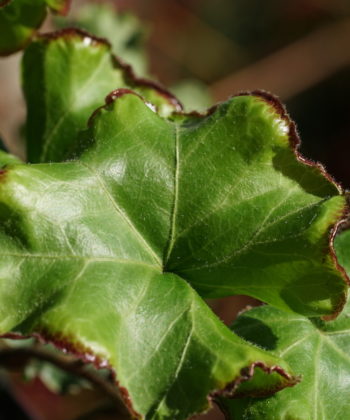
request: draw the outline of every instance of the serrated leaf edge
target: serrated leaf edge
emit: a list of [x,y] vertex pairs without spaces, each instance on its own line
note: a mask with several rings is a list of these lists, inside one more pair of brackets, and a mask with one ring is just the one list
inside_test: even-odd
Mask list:
[[[314,168],[325,178],[336,187],[340,195],[345,196],[345,192],[340,184],[329,174],[321,163],[310,160],[304,157],[299,151],[301,140],[297,131],[296,125],[291,119],[284,106],[277,97],[263,90],[257,90],[253,91],[241,92],[230,97],[231,98],[242,96],[253,96],[262,100],[269,105],[286,124],[288,128],[288,138],[291,149],[294,154],[297,161],[304,165]],[[326,249],[326,253],[330,256],[335,269],[340,273],[344,281],[344,284],[350,286],[350,279],[345,269],[341,265],[335,252],[334,244],[334,240],[337,234],[342,230],[350,228],[350,224],[348,220],[350,216],[350,199],[347,199],[341,214],[329,231],[328,249]],[[88,127],[91,125],[95,117],[104,109],[119,98],[125,95],[130,94],[137,96],[144,101],[146,105],[149,105],[145,99],[137,93],[129,89],[116,89],[106,96],[104,105],[96,109],[88,120]],[[220,105],[220,102],[202,113],[194,111],[187,113],[183,111],[175,111],[173,115],[203,119],[214,113]],[[347,299],[347,294],[345,291],[341,298],[334,307],[334,313],[323,317],[324,320],[333,320],[338,316],[344,307]]]
[[[279,391],[287,387],[292,387],[299,383],[301,379],[299,376],[293,376],[287,373],[284,369],[277,365],[269,366],[265,363],[261,361],[257,361],[252,363],[247,367],[242,369],[238,378],[228,384],[224,389],[212,392],[211,395],[214,399],[218,397],[233,398],[239,398],[247,396],[262,397],[270,396]],[[244,382],[249,381],[254,375],[256,368],[259,368],[268,374],[277,373],[288,381],[284,386],[277,387],[269,389],[265,391],[249,393],[237,392],[238,387]]]
[[[2,338],[18,340],[34,338],[42,344],[51,344],[64,353],[70,354],[87,364],[91,364],[97,369],[107,369],[111,372],[113,380],[118,389],[121,398],[133,418],[142,420],[143,416],[134,409],[130,395],[126,387],[122,386],[118,380],[116,370],[105,360],[95,354],[80,343],[77,342],[73,344],[67,337],[59,336],[43,331],[39,333],[34,333],[27,335],[23,335],[19,333],[7,333],[0,336]],[[265,363],[261,361],[256,361],[241,370],[239,375],[222,389],[212,391],[207,396],[208,407],[207,412],[212,406],[213,402],[217,403],[217,397],[226,397],[230,398],[241,397],[241,395],[235,393],[239,385],[244,382],[249,381],[253,376],[256,368],[260,368],[267,374],[277,373],[287,381],[282,385],[261,393],[253,393],[254,396],[269,396],[287,387],[292,387],[299,383],[300,378],[290,375],[282,368],[276,365],[269,366]],[[204,412],[195,412],[190,418],[194,418],[198,415]]]
[[51,42],[60,39],[75,37],[85,40],[89,40],[92,45],[100,45],[106,47],[110,54],[114,67],[121,70],[126,82],[133,88],[149,88],[154,90],[168,102],[177,112],[181,112],[183,108],[181,102],[170,92],[162,85],[160,83],[144,78],[137,77],[131,66],[111,52],[112,51],[112,47],[110,43],[107,39],[95,36],[88,32],[79,28],[66,28],[53,32],[41,34],[37,37],[37,40],[45,42]]

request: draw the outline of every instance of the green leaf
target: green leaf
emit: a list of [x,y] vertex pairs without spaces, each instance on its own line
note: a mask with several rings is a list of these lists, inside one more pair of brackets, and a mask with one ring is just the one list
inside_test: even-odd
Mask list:
[[183,277],[204,297],[217,297],[234,294],[247,294],[281,308],[313,316],[340,310],[347,292],[347,288],[338,270],[338,265],[329,238],[333,225],[342,214],[346,206],[344,197],[339,196],[334,185],[322,176],[322,168],[302,160],[295,150],[291,150],[289,142],[297,142],[294,127],[277,104],[266,103],[259,95],[255,97],[238,97],[219,107],[212,115],[205,119],[186,119],[179,131],[179,138],[177,142],[175,200],[172,231],[166,256],[166,269]]
[[349,392],[350,370],[350,303],[348,303],[344,311],[336,321],[328,322],[291,315],[272,307],[264,306],[246,312],[238,318],[233,327],[234,331],[242,337],[264,348],[271,350],[278,356],[286,360],[302,378],[301,382],[292,389],[286,389],[268,398],[247,398],[240,400],[221,399],[220,402],[232,419],[257,420],[293,419],[298,420],[339,420],[347,418],[350,409]]
[[43,21],[46,16],[46,8],[45,3],[41,0],[13,0],[1,5],[0,3],[0,55],[7,55],[18,50],[23,48],[29,41]]
[[[176,200],[177,212],[172,223],[178,225],[176,234],[169,244],[167,269],[185,277],[204,297],[214,297],[240,293],[248,294],[275,305],[312,316],[333,313],[344,299],[346,286],[339,272],[328,238],[332,228],[346,207],[344,198],[339,196],[336,185],[323,177],[320,165],[305,164],[299,156],[296,160],[290,142],[296,150],[298,140],[293,125],[278,104],[265,105],[262,100],[250,102],[236,98],[234,105],[226,104],[206,119],[193,116],[178,123],[188,127],[183,146],[179,143],[178,152],[186,155],[189,148],[189,157],[179,163],[180,200]],[[107,44],[76,30],[66,30],[33,43],[24,56],[25,90],[28,108],[28,155],[31,162],[58,161],[72,156],[77,134],[84,126],[89,113],[99,104],[103,95],[115,86],[125,86],[124,78],[150,101],[176,105],[175,100],[147,83],[129,78],[123,67],[115,68]],[[215,177],[207,177],[208,158],[212,153],[215,160],[212,165],[218,169]],[[187,139],[192,137],[192,132],[196,133],[200,147],[193,146]],[[159,224],[158,217],[164,218],[156,206],[154,225]],[[207,129],[210,135],[203,146],[200,138]],[[169,195],[168,206],[175,200]],[[225,168],[220,176],[221,162]],[[138,115],[133,123],[139,125]],[[230,116],[235,113],[233,124]]]
[[[296,382],[282,362],[283,371],[275,367],[279,361],[236,337],[220,322],[186,281],[175,274],[163,270],[163,253],[168,240],[173,202],[175,133],[179,126],[158,116],[138,96],[121,91],[122,96],[97,113],[91,123],[91,130],[83,137],[89,144],[78,160],[63,163],[32,165],[19,165],[7,168],[0,188],[1,228],[0,240],[2,267],[0,287],[0,330],[4,335],[10,330],[24,335],[35,333],[59,346],[72,350],[101,366],[110,366],[116,371],[119,384],[128,394],[134,411],[148,419],[185,419],[208,408],[207,394],[241,381],[241,369],[252,367],[258,361],[257,374],[250,387],[251,392],[271,392]],[[260,379],[266,369],[271,375],[265,384]],[[119,183],[122,177],[125,181],[125,188]]]
[[69,0],[3,0],[0,4],[0,56],[8,55],[25,47],[45,19],[48,5],[53,11],[65,14],[68,10]]
[[242,379],[249,379],[255,368],[256,373],[248,385],[240,385],[237,392],[246,392],[250,395],[265,394],[295,383],[286,365],[278,369],[279,360],[237,338],[211,312],[191,286],[205,297],[245,292],[284,308],[313,315],[332,314],[339,309],[346,293],[346,286],[329,243],[329,234],[346,205],[336,186],[324,176],[320,167],[304,163],[290,143],[294,138],[293,125],[273,98],[261,94],[238,96],[212,110],[207,116],[176,114],[163,119],[136,94],[123,88],[108,97],[106,106],[96,111],[69,162],[7,167],[0,185],[0,241],[2,266],[0,288],[0,332],[36,333],[60,346],[73,350],[103,366],[110,365],[116,372],[120,386],[126,389],[134,411],[147,419],[184,419],[208,407],[207,394],[235,391]]
[[117,58],[111,55],[110,46],[106,41],[95,38],[84,32],[73,29],[67,29],[56,33],[41,37],[30,45],[24,54],[23,65],[23,71],[24,91],[26,99],[28,112],[27,117],[27,150],[29,162],[60,161],[67,157],[73,148],[78,132],[86,128],[87,121],[92,112],[98,107],[103,105],[105,96],[114,89],[126,87],[131,87],[157,107],[161,115],[166,115],[175,110],[181,109],[176,99],[160,87],[149,81],[136,78],[132,72],[131,68],[120,63]]
[[[337,257],[340,265],[345,269],[346,273],[350,274],[350,241],[349,218],[349,214],[345,219],[339,223],[339,227],[341,232],[335,236],[334,241],[334,245]],[[349,193],[347,193],[347,198],[349,201]]]

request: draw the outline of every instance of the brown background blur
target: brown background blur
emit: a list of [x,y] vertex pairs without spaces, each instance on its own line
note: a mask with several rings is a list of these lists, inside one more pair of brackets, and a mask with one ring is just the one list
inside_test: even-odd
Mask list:
[[[108,1],[120,11],[128,11],[137,15],[148,27],[147,50],[150,62],[150,73],[166,86],[174,86],[189,79],[199,80],[207,90],[213,102],[222,100],[239,91],[264,89],[280,96],[297,125],[303,141],[302,152],[309,158],[322,162],[333,176],[346,188],[350,186],[350,167],[349,163],[350,133],[350,0],[134,0]],[[24,156],[18,128],[24,122],[24,110],[19,85],[19,67],[20,53],[8,58],[0,60],[0,134],[12,151]],[[245,298],[237,297],[210,303],[226,323],[232,322],[238,310],[251,301]],[[18,389],[16,398],[26,406],[25,397],[30,391]],[[32,418],[56,420],[51,410],[49,417],[32,412]],[[222,415],[217,411],[200,419],[223,419]],[[68,412],[66,417],[60,412],[58,420],[74,419]],[[74,7],[87,2],[75,0]],[[49,21],[45,28],[51,28]]]

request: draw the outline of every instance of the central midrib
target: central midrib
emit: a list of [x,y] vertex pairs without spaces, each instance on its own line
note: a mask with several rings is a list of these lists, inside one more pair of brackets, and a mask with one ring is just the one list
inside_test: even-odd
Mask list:
[[174,197],[170,220],[169,238],[165,248],[163,259],[163,272],[166,272],[166,267],[174,245],[175,239],[176,219],[178,208],[179,179],[180,158],[179,153],[179,125],[174,124],[174,137],[175,145],[174,168]]

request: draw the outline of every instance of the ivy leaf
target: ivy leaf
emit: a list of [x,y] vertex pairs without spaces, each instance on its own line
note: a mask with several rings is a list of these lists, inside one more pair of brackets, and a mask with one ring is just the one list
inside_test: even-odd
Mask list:
[[[172,272],[187,280],[204,298],[237,294],[247,294],[281,308],[312,316],[333,314],[340,310],[346,299],[347,287],[344,281],[345,273],[341,272],[329,236],[342,213],[347,209],[345,197],[339,195],[335,184],[325,178],[319,166],[306,165],[295,157],[295,151],[290,147],[293,125],[272,100],[263,95],[239,96],[221,105],[205,118],[195,115],[175,115],[169,120],[163,119],[148,109],[138,97],[123,91],[117,91],[107,98],[108,108],[101,109],[80,145],[81,150],[87,150],[80,159],[103,175],[138,230],[157,255],[158,262],[166,272]],[[111,162],[110,156],[120,156],[116,164]],[[149,151],[147,144],[154,144]]]
[[[277,368],[277,359],[237,338],[218,320],[185,279],[165,269],[164,255],[172,231],[175,172],[176,133],[182,130],[192,132],[197,124],[199,139],[204,140],[203,133],[209,120],[204,119],[202,129],[199,118],[179,116],[177,122],[161,118],[136,95],[123,90],[113,93],[107,106],[96,113],[79,146],[83,151],[75,160],[63,163],[32,165],[16,165],[6,168],[0,188],[1,246],[2,274],[0,286],[0,332],[6,334],[9,330],[23,335],[37,334],[61,347],[77,352],[100,366],[110,366],[117,374],[118,381],[133,412],[146,419],[185,419],[208,408],[207,395],[227,387],[234,389],[246,376],[241,369],[257,369],[249,388],[251,393],[270,393],[295,383],[286,365]],[[265,103],[255,98],[242,98],[237,101],[255,101],[265,110]],[[271,373],[264,383],[265,371]]]
[[[329,238],[334,225],[346,208],[345,199],[339,195],[340,189],[330,180],[325,178],[323,167],[303,161],[296,150],[299,142],[294,127],[279,104],[272,98],[265,98],[269,105],[262,99],[251,101],[235,99],[233,107],[228,104],[221,106],[213,115],[203,119],[194,115],[177,124],[186,126],[184,145],[179,144],[178,152],[186,154],[189,148],[189,160],[179,162],[180,200],[176,200],[177,211],[172,224],[177,231],[168,246],[167,269],[185,277],[204,297],[215,297],[241,293],[250,295],[283,308],[287,308],[312,316],[338,312],[345,300],[346,286],[339,271]],[[24,58],[24,86],[28,109],[28,155],[31,162],[59,161],[72,157],[78,132],[83,129],[89,113],[100,104],[102,94],[114,86],[132,85],[148,100],[157,104],[160,110],[165,103],[167,115],[179,106],[175,99],[146,81],[136,80],[124,66],[115,67],[115,59],[110,54],[109,45],[80,31],[66,30],[42,38],[28,49]],[[192,131],[208,140],[203,145],[200,138],[193,147],[187,139],[192,136]],[[164,216],[156,202],[153,223],[155,227]],[[217,176],[207,177],[208,165],[216,169]],[[149,206],[148,192],[144,192],[142,205]],[[138,116],[130,124],[140,125]],[[168,196],[168,208],[174,200],[172,196]],[[33,71],[35,62],[41,70]],[[221,176],[221,160],[224,168]],[[131,213],[136,210],[132,203]],[[221,153],[226,154],[222,161]],[[209,162],[212,153],[214,160]]]
[[112,54],[110,45],[104,40],[93,37],[87,33],[76,29],[66,29],[55,33],[42,36],[28,47],[24,55],[23,66],[24,91],[27,104],[27,150],[29,162],[61,161],[72,151],[78,132],[86,128],[86,122],[93,111],[104,103],[104,99],[107,94],[116,88],[131,87],[155,106],[163,116],[182,108],[175,98],[155,83],[135,77],[130,67],[123,64]]
[[0,56],[8,55],[25,47],[45,19],[47,12],[47,7],[57,13],[64,14],[68,12],[70,0],[2,0],[0,3]]
[[278,356],[287,361],[302,378],[301,382],[292,389],[286,389],[269,398],[247,398],[240,400],[221,399],[220,403],[231,419],[258,420],[292,419],[303,420],[340,420],[347,417],[350,409],[349,392],[350,368],[350,303],[348,303],[344,311],[336,321],[328,322],[292,315],[269,306],[260,307],[249,311],[240,316],[233,326],[233,330],[242,337],[267,349],[272,350]]
[[[295,382],[286,365],[233,335],[211,312],[192,287],[198,289],[204,297],[245,292],[284,308],[313,315],[335,313],[340,307],[346,295],[346,286],[329,241],[329,234],[346,205],[335,184],[324,176],[320,167],[302,162],[290,144],[294,127],[275,99],[261,94],[238,96],[214,109],[207,116],[175,114],[163,119],[135,93],[122,89],[108,96],[106,106],[96,111],[69,162],[10,166],[4,171],[0,188],[0,241],[2,266],[0,288],[0,333],[5,334],[10,331],[24,334],[38,334],[59,346],[73,350],[102,366],[111,366],[134,411],[145,419],[184,419],[208,407],[207,395],[222,390],[253,395],[270,393]],[[239,384],[253,374],[257,371],[249,385]]]

